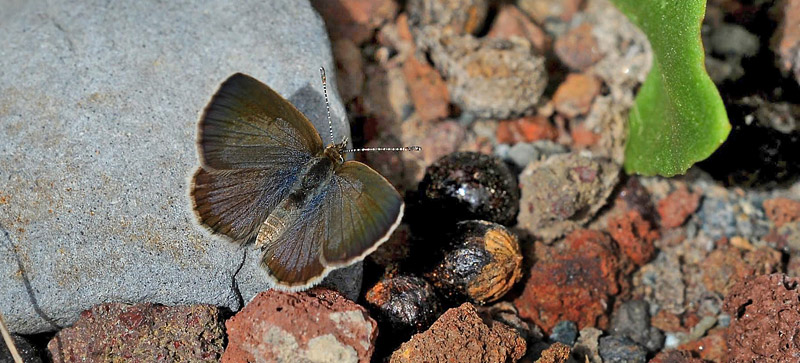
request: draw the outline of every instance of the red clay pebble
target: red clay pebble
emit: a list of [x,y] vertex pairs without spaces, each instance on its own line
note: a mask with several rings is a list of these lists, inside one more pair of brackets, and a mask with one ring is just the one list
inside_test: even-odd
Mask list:
[[568,23],[572,18],[583,6],[584,0],[518,0],[517,3],[522,10],[536,22],[542,24],[546,22],[551,18],[556,18]]
[[797,26],[800,21],[800,1],[788,1],[780,3],[779,7],[783,7],[783,18],[778,31],[780,40],[777,44],[778,48],[776,53],[780,56],[780,66],[784,71],[792,73],[797,81],[800,82],[800,50],[800,30]]
[[600,92],[602,83],[599,79],[591,75],[579,73],[572,73],[559,85],[553,97],[554,106],[556,111],[569,118],[573,118],[580,115],[584,115],[588,113],[592,105],[593,100]]
[[392,0],[312,0],[311,3],[324,20],[328,33],[332,40],[344,38],[351,39],[355,44],[360,44],[370,38],[374,30],[384,23],[393,19],[398,9],[397,3]]
[[363,307],[347,299],[335,291],[322,288],[317,288],[302,292],[287,292],[271,290],[259,294],[239,312],[226,322],[228,337],[228,345],[221,362],[243,362],[266,361],[295,362],[307,361],[322,362],[369,362],[372,355],[377,334],[377,324],[367,313]]
[[559,342],[555,342],[542,352],[540,358],[534,363],[565,363],[569,361],[571,350],[571,348],[565,344]]
[[47,347],[54,362],[125,361],[149,362],[154,361],[170,362],[175,361],[217,361],[224,350],[225,333],[218,308],[210,305],[172,306],[163,306],[147,303],[132,305],[120,303],[109,303],[95,306],[83,312],[75,324],[58,332],[50,341]]
[[[705,361],[718,362],[725,362],[727,349],[725,339],[725,333],[727,329],[723,328],[717,328],[711,330],[706,333],[706,336],[696,340],[688,342],[679,346],[678,349],[692,352],[694,356],[697,356]],[[728,362],[741,362],[734,360],[728,360]]]
[[782,265],[781,253],[768,247],[763,247],[750,251],[743,251],[738,248],[725,246],[712,251],[705,259],[701,267],[703,274],[703,283],[707,289],[725,295],[735,283],[749,276],[779,272]]
[[499,122],[496,131],[496,138],[498,143],[509,144],[513,145],[519,142],[531,142],[541,140],[555,140],[558,135],[556,128],[545,117],[537,116],[532,116],[509,120],[504,120]]
[[421,61],[411,54],[406,60],[403,65],[403,71],[409,90],[409,94],[411,98],[418,116],[424,121],[430,121],[444,118],[448,116],[449,110],[449,95],[446,83],[438,72],[430,65],[426,61]]
[[608,321],[608,312],[611,302],[610,297],[620,294],[621,288],[618,278],[621,267],[613,243],[608,236],[599,231],[587,230],[579,230],[570,234],[559,247],[548,247],[539,243],[535,246],[536,262],[530,270],[530,276],[521,295],[513,301],[521,316],[534,322],[548,334],[559,321],[568,320],[576,322],[579,330],[591,326],[606,328]]
[[668,195],[668,196],[658,202],[658,212],[661,218],[661,226],[664,228],[671,228],[678,227],[684,223],[687,219],[698,207],[701,195],[700,193],[690,193],[684,185]]
[[649,361],[649,363],[702,363],[707,362],[702,359],[693,357],[690,353],[684,350],[666,350],[657,354],[654,358]]
[[726,334],[727,352],[728,362],[800,362],[800,327],[800,290],[798,286],[800,278],[792,278],[782,274],[772,274],[749,277],[733,286],[724,300],[723,307],[724,311],[731,316],[731,322]]
[[764,201],[763,206],[768,218],[779,228],[785,224],[797,221],[800,221],[800,201],[784,198],[776,198]]
[[551,40],[548,35],[528,18],[528,16],[521,11],[515,6],[511,4],[504,4],[500,9],[487,35],[490,38],[494,38],[509,39],[514,36],[526,39],[531,43],[535,51],[539,54],[544,54],[550,47]]
[[602,55],[599,52],[598,42],[592,33],[592,27],[589,23],[584,23],[555,40],[554,50],[560,61],[575,71],[583,71],[601,59]]
[[526,342],[515,330],[501,323],[493,321],[484,322],[478,314],[475,306],[469,303],[465,303],[458,307],[450,309],[441,316],[427,331],[413,336],[408,342],[404,343],[391,356],[390,363],[421,362],[499,363],[504,362],[515,362],[523,356],[526,350]]
[[643,218],[640,213],[634,210],[630,210],[625,213],[609,219],[607,229],[612,238],[616,241],[621,251],[627,255],[635,265],[641,266],[650,261],[655,256],[655,250],[654,241],[658,239],[659,235],[658,231],[652,229],[650,223]]

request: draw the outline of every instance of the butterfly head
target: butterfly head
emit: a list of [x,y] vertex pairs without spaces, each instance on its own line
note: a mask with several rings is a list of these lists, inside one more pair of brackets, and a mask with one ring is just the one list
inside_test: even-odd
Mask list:
[[344,157],[345,151],[347,147],[347,140],[345,137],[340,143],[336,144],[331,144],[325,148],[324,153],[326,157],[327,157],[337,165],[344,163]]

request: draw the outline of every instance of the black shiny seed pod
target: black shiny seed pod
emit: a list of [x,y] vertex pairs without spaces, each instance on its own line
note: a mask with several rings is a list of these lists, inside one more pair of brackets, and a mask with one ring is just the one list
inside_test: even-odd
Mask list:
[[504,162],[497,157],[474,152],[457,152],[446,155],[427,168],[425,175],[418,188],[418,207],[414,211],[417,221],[424,225],[446,225],[463,220],[478,219],[490,221],[505,225],[515,225],[519,207],[520,193],[515,176]]
[[522,256],[517,237],[501,225],[485,221],[473,220],[458,223],[453,233],[449,236],[440,261],[425,276],[449,302],[455,304],[465,301],[481,304],[496,301],[509,291],[522,275]]
[[378,321],[381,331],[388,332],[402,341],[414,333],[427,329],[441,313],[441,305],[434,289],[428,282],[421,278],[413,276],[405,276],[401,275],[380,280],[366,292],[365,298],[372,317]]

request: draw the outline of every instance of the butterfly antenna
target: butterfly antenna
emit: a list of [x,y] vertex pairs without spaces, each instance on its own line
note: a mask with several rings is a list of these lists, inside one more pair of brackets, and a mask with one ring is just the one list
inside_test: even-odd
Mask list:
[[327,119],[329,123],[329,131],[331,143],[334,143],[334,139],[332,123],[329,100],[327,91],[327,87],[326,74],[324,67],[320,67],[320,71],[322,84],[326,107]]
[[404,147],[387,147],[367,148],[363,148],[347,149],[343,151],[344,153],[365,152],[371,152],[375,151],[384,152],[388,151],[389,152],[412,151],[420,151],[423,149],[419,146],[406,146]]

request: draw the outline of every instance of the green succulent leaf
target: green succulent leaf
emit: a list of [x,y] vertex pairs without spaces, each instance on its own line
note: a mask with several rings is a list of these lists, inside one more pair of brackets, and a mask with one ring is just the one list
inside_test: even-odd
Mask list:
[[700,31],[705,11],[705,0],[611,0],[615,5],[645,33],[649,40],[654,53],[651,71],[640,89],[629,115],[629,135],[625,152],[625,168],[628,173],[669,176],[683,173],[695,163],[708,157],[725,141],[731,128],[719,93],[705,70],[703,49]]

